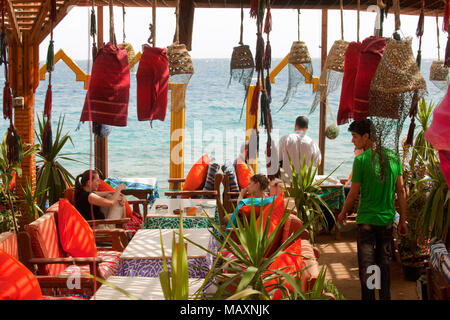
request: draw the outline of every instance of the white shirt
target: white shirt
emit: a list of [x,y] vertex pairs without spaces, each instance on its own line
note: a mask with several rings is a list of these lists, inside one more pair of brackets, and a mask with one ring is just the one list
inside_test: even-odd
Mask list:
[[[283,162],[282,168],[290,178],[292,176],[292,172],[288,155],[288,152],[296,169],[297,173],[305,156],[307,167],[312,160],[314,169],[321,161],[321,153],[316,143],[308,136],[307,136],[305,131],[295,131],[294,133],[288,134],[281,137],[278,146],[278,159]],[[290,183],[282,173],[281,177],[286,183]]]

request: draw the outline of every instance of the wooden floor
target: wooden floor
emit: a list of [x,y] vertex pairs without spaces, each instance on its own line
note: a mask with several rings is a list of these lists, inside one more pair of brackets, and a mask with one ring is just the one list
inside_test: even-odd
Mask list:
[[[330,234],[319,234],[316,244],[321,253],[318,264],[327,266],[327,279],[331,279],[333,283],[344,296],[348,300],[361,300],[361,290],[358,273],[356,237],[356,225],[354,221],[350,221],[343,228],[341,232],[340,239],[336,241],[334,233]],[[408,281],[404,280],[400,262],[391,262],[391,298],[394,300],[418,300],[416,289],[416,282]]]

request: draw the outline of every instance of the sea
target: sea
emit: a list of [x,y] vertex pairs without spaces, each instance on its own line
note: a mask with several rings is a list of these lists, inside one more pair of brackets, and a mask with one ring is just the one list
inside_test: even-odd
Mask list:
[[[220,164],[236,159],[245,140],[245,109],[243,110],[245,95],[244,87],[236,81],[230,81],[230,59],[193,59],[194,74],[190,80],[186,92],[184,173],[185,177],[193,164],[205,153],[213,155]],[[131,82],[128,112],[128,122],[126,127],[113,127],[108,137],[108,162],[109,176],[119,179],[137,177],[155,177],[158,182],[158,188],[161,195],[168,190],[170,151],[170,95],[165,121],[141,122],[137,120],[136,104],[136,65],[131,74]],[[70,135],[71,139],[61,152],[76,161],[60,160],[61,164],[75,177],[93,165],[93,136],[88,122],[83,123],[79,121],[86,94],[82,82],[77,82],[74,74],[61,59],[56,65],[52,77],[53,98],[52,111],[52,126],[54,136],[59,116],[65,118],[62,132]],[[315,95],[310,84],[301,83],[287,104],[280,110],[288,85],[288,66],[278,74],[272,86],[272,100],[271,104],[273,127],[272,138],[275,142],[283,135],[293,132],[296,116],[307,115],[309,119],[309,129],[307,133],[318,144],[319,132],[319,107],[310,115],[310,109]],[[340,125],[340,135],[334,140],[326,139],[325,150],[325,175],[335,170],[332,176],[336,178],[346,178],[350,175],[353,159],[353,146],[347,124]],[[432,60],[423,59],[421,71],[427,83],[427,91],[426,100],[439,103],[445,94],[429,81],[429,72]],[[49,75],[41,81],[35,95],[35,107],[36,117],[42,117]],[[259,151],[257,170],[261,173],[266,173],[265,147],[267,138],[264,128],[260,126]],[[332,117],[336,118],[338,109],[341,87],[328,95]],[[313,59],[313,73],[317,78],[320,74],[320,59]],[[86,73],[88,69],[88,61],[75,61]],[[1,132],[6,132],[9,120],[1,120],[0,125]],[[282,59],[273,58],[272,67],[276,66]],[[404,123],[403,136],[407,132],[409,120]]]

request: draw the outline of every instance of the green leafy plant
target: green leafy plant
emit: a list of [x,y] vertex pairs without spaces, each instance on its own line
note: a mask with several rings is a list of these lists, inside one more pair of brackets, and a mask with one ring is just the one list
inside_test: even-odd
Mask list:
[[17,233],[19,228],[17,221],[17,217],[19,213],[16,207],[16,196],[10,187],[14,173],[20,178],[22,175],[21,160],[37,152],[39,145],[29,145],[21,144],[22,147],[17,150],[17,161],[11,163],[8,158],[7,134],[6,132],[0,147],[1,150],[0,155],[0,175],[1,179],[0,192],[0,196],[2,208],[1,213],[3,217],[1,220],[4,224],[2,228],[6,231],[13,230]]
[[[34,193],[33,194],[32,188],[30,184],[28,178],[27,180],[26,187],[24,188],[22,187],[23,194],[24,198],[23,201],[28,212],[29,217],[29,221],[33,221],[45,213],[43,211],[37,204],[36,205],[38,193],[36,188]],[[46,192],[46,190],[44,190],[40,192]]]
[[[75,153],[61,153],[61,151],[68,141],[73,142],[68,133],[62,135],[62,131],[64,122],[64,117],[60,116],[57,126],[55,138],[52,145],[52,149],[50,153],[44,156],[41,151],[38,155],[40,159],[37,163],[41,165],[37,173],[37,181],[36,188],[38,191],[37,201],[40,208],[44,208],[47,200],[48,200],[50,205],[58,201],[63,196],[65,188],[74,186],[73,185],[74,178],[70,172],[61,165],[60,160],[75,161],[80,162],[70,157]],[[44,128],[46,123],[44,116],[42,116],[42,121],[38,116],[39,134],[35,133],[40,144],[42,145],[44,132]],[[47,192],[42,191],[47,190]]]
[[328,228],[325,212],[328,212],[330,216],[334,219],[334,216],[327,204],[320,196],[321,190],[320,184],[321,184],[332,174],[336,171],[339,166],[324,178],[317,181],[314,180],[318,168],[318,164],[313,170],[312,158],[309,164],[307,164],[305,156],[301,160],[301,155],[299,155],[299,160],[300,168],[297,170],[289,154],[288,154],[290,165],[292,172],[292,177],[288,176],[285,171],[281,169],[282,174],[289,177],[289,187],[285,185],[285,194],[289,197],[294,198],[298,216],[302,221],[303,223],[308,224],[308,229],[310,236],[310,241],[313,245],[315,242],[315,233],[319,227],[318,222],[320,222],[323,227]]
[[450,244],[449,232],[450,226],[450,192],[440,165],[436,152],[432,154],[427,161],[423,161],[426,168],[427,175],[415,184],[411,191],[411,197],[408,202],[412,204],[423,197],[426,199],[424,204],[417,219],[415,226],[418,236],[423,242],[434,237],[444,241],[448,247]]
[[[222,256],[222,262],[218,268],[214,271],[213,277],[215,280],[214,284],[217,288],[216,292],[212,295],[211,299],[270,299],[270,294],[266,289],[264,283],[273,277],[273,274],[267,273],[267,269],[284,249],[306,229],[307,225],[305,225],[292,235],[269,255],[268,252],[274,242],[277,234],[281,229],[290,214],[286,206],[284,210],[282,220],[269,236],[270,222],[270,218],[272,214],[274,201],[270,206],[266,223],[263,227],[263,219],[260,219],[258,224],[256,217],[253,201],[249,220],[245,219],[236,219],[236,225],[231,223],[232,228],[228,232],[224,230],[210,219],[212,226],[219,235],[213,232],[211,233],[216,239],[225,249],[231,253],[232,258]],[[260,217],[263,213],[262,206],[260,209]],[[228,270],[225,275],[222,270]],[[229,214],[225,211],[226,214],[230,220]]]

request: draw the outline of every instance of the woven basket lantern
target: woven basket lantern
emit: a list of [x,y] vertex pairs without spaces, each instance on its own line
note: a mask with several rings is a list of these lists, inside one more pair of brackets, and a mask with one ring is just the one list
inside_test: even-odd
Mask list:
[[127,51],[128,55],[128,61],[130,69],[133,68],[136,63],[135,58],[136,57],[135,52],[133,46],[129,43],[121,43],[120,45],[124,47]]
[[412,39],[408,38],[403,40],[387,39],[383,56],[380,61],[376,72],[372,80],[369,95],[369,115],[371,116],[397,119],[402,118],[402,113],[409,112],[410,103],[415,92],[419,99],[423,96],[426,90],[426,83],[420,72],[413,54],[411,46]]
[[304,41],[295,41],[293,43],[289,54],[288,63],[293,64],[306,64],[311,63],[311,58],[307,47]]
[[239,45],[241,46],[234,47],[233,50],[230,65],[230,73],[231,77],[244,85],[250,85],[253,74],[254,68],[254,62],[252,53],[248,45]]
[[343,73],[344,71],[345,53],[349,44],[349,42],[342,40],[338,40],[333,43],[333,45],[328,54],[326,62],[326,68],[330,70],[334,70],[334,71]]
[[170,82],[177,83],[187,83],[190,79],[194,72],[194,70],[191,58],[186,48],[185,44],[174,43],[167,47],[167,53],[169,64]]
[[434,60],[430,68],[430,76],[429,80],[440,89],[443,90],[447,88],[448,87],[449,79],[449,72],[448,68],[444,65],[444,61],[438,60]]

